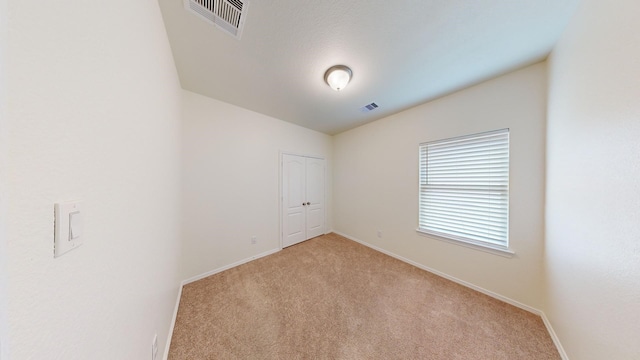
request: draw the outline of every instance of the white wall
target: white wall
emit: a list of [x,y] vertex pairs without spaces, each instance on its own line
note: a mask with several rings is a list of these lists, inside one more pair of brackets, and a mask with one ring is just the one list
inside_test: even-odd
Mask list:
[[8,359],[7,304],[7,295],[6,282],[7,278],[6,257],[6,241],[7,236],[5,223],[7,215],[8,198],[7,171],[7,134],[8,130],[6,116],[6,92],[5,87],[6,83],[5,66],[6,45],[7,41],[6,16],[7,4],[5,0],[0,0],[0,359]]
[[[280,245],[279,226],[279,203],[280,151],[324,157],[327,161],[327,229],[331,229],[331,190],[332,140],[330,136],[190,92],[183,91],[183,166],[184,208],[183,273],[185,278],[193,277],[274,249],[278,249]],[[251,236],[257,236],[257,244],[251,245]]]
[[[335,136],[334,143],[334,229],[340,232],[431,268],[535,308],[541,307],[541,295],[543,236],[545,111],[546,105],[546,64],[537,64],[369,124]],[[422,142],[487,131],[510,127],[511,151],[510,190],[510,243],[517,256],[507,258],[416,234],[418,211],[418,145]],[[382,238],[377,237],[377,229],[383,232]]]
[[640,196],[640,23],[637,18],[640,13],[640,2],[633,0],[604,1],[585,0],[552,54],[550,61],[550,90],[548,118],[546,268],[547,290],[546,312],[566,351],[571,359],[640,359]]
[[[155,0],[127,1],[51,1],[37,2],[10,0],[8,4],[9,33],[7,47],[8,135],[8,246],[10,359],[149,359],[152,337],[156,331],[163,351],[179,284],[180,189],[180,88],[158,5]],[[53,203],[72,199],[84,200],[86,241],[83,246],[57,259],[53,259]]]

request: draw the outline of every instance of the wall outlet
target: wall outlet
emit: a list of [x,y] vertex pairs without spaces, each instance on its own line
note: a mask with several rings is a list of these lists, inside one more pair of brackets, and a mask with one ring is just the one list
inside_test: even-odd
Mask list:
[[257,238],[256,236],[252,236],[251,239],[251,244],[256,244],[257,242]]
[[382,232],[381,230],[377,230],[377,236],[378,238],[382,238]]
[[155,334],[152,343],[152,360],[157,360],[158,345],[157,342],[157,334]]

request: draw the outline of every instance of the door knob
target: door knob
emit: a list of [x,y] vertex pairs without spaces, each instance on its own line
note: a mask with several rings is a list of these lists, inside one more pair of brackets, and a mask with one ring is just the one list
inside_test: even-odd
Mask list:
[[306,203],[302,203],[302,206],[306,206]]
[[306,205],[310,205],[310,202],[307,202]]

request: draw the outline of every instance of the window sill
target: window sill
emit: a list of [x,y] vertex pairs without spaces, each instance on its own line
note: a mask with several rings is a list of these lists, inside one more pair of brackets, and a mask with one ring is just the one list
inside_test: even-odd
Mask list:
[[416,232],[420,235],[446,242],[465,247],[477,250],[504,257],[511,258],[515,256],[515,252],[513,250],[496,247],[493,247],[489,245],[479,244],[456,239],[449,238],[431,233],[420,229],[416,229]]

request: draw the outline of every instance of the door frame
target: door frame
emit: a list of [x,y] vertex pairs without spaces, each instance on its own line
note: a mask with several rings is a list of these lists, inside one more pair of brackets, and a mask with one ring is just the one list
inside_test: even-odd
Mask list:
[[279,249],[283,250],[283,155],[290,155],[323,160],[325,165],[324,172],[324,221],[323,225],[324,229],[322,233],[327,234],[327,162],[326,157],[319,155],[312,155],[280,150],[278,155],[279,169],[278,193],[279,199],[278,204],[279,222],[278,226],[279,238]]

